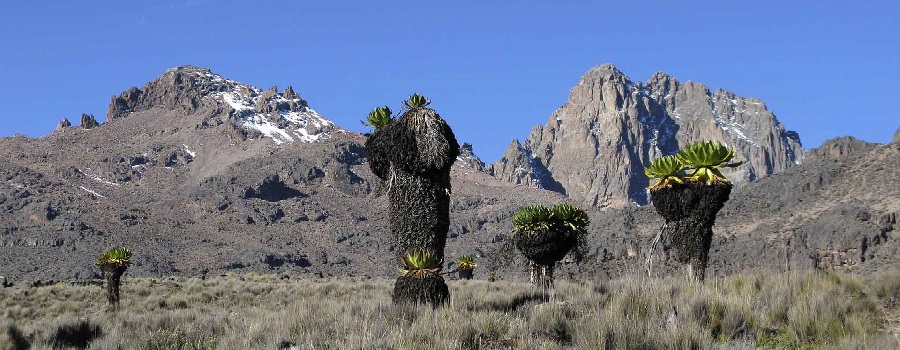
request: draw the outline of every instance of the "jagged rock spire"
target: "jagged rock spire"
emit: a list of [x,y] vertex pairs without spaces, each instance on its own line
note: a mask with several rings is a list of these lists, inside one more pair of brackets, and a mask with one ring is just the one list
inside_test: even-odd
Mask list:
[[101,126],[100,125],[92,114],[82,114],[81,117],[80,126],[84,129],[91,129],[97,127]]
[[71,127],[72,124],[71,123],[67,118],[63,118],[58,124],[56,128],[57,131],[65,129]]

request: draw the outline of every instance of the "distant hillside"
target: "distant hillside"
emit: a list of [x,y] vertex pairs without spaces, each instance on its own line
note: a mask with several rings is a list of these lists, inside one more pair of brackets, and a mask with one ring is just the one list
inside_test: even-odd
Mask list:
[[[135,275],[196,275],[234,270],[275,271],[329,275],[394,275],[396,263],[389,261],[391,245],[387,228],[387,204],[381,182],[367,169],[363,135],[341,129],[314,111],[292,88],[263,90],[221,77],[202,67],[175,67],[141,88],[132,88],[111,99],[108,122],[98,126],[91,116],[83,116],[87,123],[80,126],[63,125],[53,134],[40,138],[13,137],[0,139],[0,275],[21,281],[40,279],[83,279],[97,276],[96,255],[110,246],[123,244],[135,251],[135,265],[128,272]],[[466,147],[453,173],[454,191],[448,257],[481,252],[483,247],[508,235],[510,213],[526,203],[562,201],[565,197],[548,191],[522,188],[496,180],[476,168],[484,164]]]
[[[130,274],[139,276],[219,274],[228,270],[322,275],[391,276],[396,274],[387,225],[387,202],[383,185],[368,169],[362,135],[344,130],[316,112],[291,88],[262,90],[221,77],[204,68],[186,66],[171,69],[141,88],[132,88],[111,99],[108,122],[99,125],[90,115],[82,115],[82,126],[63,122],[55,133],[41,138],[13,137],[0,139],[0,274],[19,284],[37,280],[87,279],[97,277],[96,255],[113,245],[126,245],[136,253]],[[759,177],[736,189],[716,225],[711,264],[712,273],[724,273],[754,267],[775,268],[820,266],[860,271],[876,270],[900,257],[893,233],[900,207],[897,185],[900,143],[877,145],[842,137],[809,152],[802,164],[793,164],[786,150],[758,148],[772,159],[783,159],[769,167],[750,161]],[[472,145],[464,144],[452,173],[451,222],[445,264],[463,254],[475,254],[479,264],[476,279],[494,269],[507,278],[524,277],[522,260],[508,250],[512,214],[523,205],[585,199],[570,189],[560,193],[507,182],[497,165],[486,165],[474,154]],[[584,263],[561,268],[562,274],[583,271],[586,278],[611,276],[641,268],[647,244],[662,223],[650,207],[590,208],[589,248]],[[552,143],[554,164],[562,165],[569,152]],[[625,152],[615,169],[629,169],[638,165]],[[774,138],[801,155],[798,142]],[[678,267],[659,260],[656,271],[665,272]],[[568,114],[561,114],[562,125],[573,124]],[[746,169],[730,175],[739,179],[750,172]],[[640,157],[659,154],[651,147]],[[763,169],[780,172],[762,178]],[[756,133],[743,129],[748,138]]]

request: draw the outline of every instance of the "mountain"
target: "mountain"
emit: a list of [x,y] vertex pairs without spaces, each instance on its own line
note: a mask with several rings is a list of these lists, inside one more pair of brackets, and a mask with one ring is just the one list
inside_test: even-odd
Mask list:
[[705,85],[691,82],[681,83],[673,77],[661,72],[654,74],[646,83],[633,81],[610,63],[590,69],[572,90],[565,105],[555,111],[544,126],[534,126],[529,137],[522,142],[514,140],[499,160],[493,164],[493,175],[504,180],[560,192],[583,204],[598,207],[649,204],[646,188],[650,184],[643,172],[644,165],[654,158],[675,153],[681,146],[701,140],[718,140],[737,149],[737,158],[745,161],[745,165],[726,173],[738,186],[801,163],[805,154],[797,133],[786,129],[761,100],[737,96],[726,90],[710,91]]
[[[141,88],[134,87],[111,99],[107,122],[99,124],[92,115],[81,115],[82,126],[64,120],[53,134],[38,138],[19,136],[0,138],[0,275],[23,285],[36,280],[77,280],[97,277],[96,256],[112,246],[124,245],[136,252],[130,276],[198,276],[236,271],[308,276],[397,276],[388,229],[386,187],[369,169],[364,146],[365,136],[342,129],[314,110],[293,88],[261,90],[217,75],[204,68],[185,66],[169,70]],[[870,272],[894,264],[900,253],[896,235],[900,190],[894,184],[899,175],[900,142],[875,144],[845,137],[831,140],[814,150],[791,149],[800,164],[776,162],[778,153],[787,158],[787,148],[750,147],[768,156],[774,173],[743,181],[723,208],[715,227],[709,274],[723,274],[754,268],[818,268]],[[517,155],[486,166],[470,144],[464,144],[452,171],[451,222],[445,261],[470,253],[478,259],[477,279],[495,270],[501,278],[526,278],[523,259],[509,249],[512,214],[522,206],[538,203],[550,205],[576,198],[574,189],[552,191],[513,181],[514,175],[539,181],[543,188],[565,185],[559,174],[566,157],[576,157],[563,147],[574,137],[572,116],[563,113],[554,138],[551,167],[540,168],[548,153],[535,153],[534,141],[512,142],[509,153]],[[650,242],[663,223],[651,206],[588,207],[591,221],[583,263],[560,266],[559,276],[581,272],[578,278],[595,279],[640,271]],[[655,130],[675,130],[675,137],[651,139],[680,144],[679,131],[690,128],[703,138],[706,133],[732,135],[714,123],[699,119],[687,124],[667,124]],[[742,118],[740,132],[752,141],[764,136],[800,147],[790,132],[783,131],[787,142]],[[657,249],[654,272],[673,272],[680,266],[667,262],[664,249]],[[669,97],[681,102],[665,115],[687,121],[687,97]],[[674,96],[687,95],[693,83],[670,84]],[[621,164],[605,170],[629,169],[639,163],[621,153]],[[644,136],[644,125],[622,112],[621,123],[638,126]],[[639,149],[659,153],[670,148],[651,144]],[[625,111],[641,116],[643,106]],[[638,139],[629,139],[622,150],[637,144]],[[599,133],[619,141],[620,134]],[[556,113],[576,109],[571,103]],[[552,128],[538,127],[540,137]],[[750,99],[732,98],[746,105]]]
[[134,87],[117,96],[112,97],[107,113],[109,120],[123,119],[135,113],[156,110],[186,114],[200,114],[209,117],[201,121],[198,127],[213,127],[227,122],[240,127],[235,133],[243,139],[265,136],[277,143],[297,141],[311,141],[329,137],[331,132],[345,130],[335,128],[334,123],[320,116],[289,86],[280,94],[275,86],[265,91],[213,74],[208,68],[183,66],[168,70],[164,74],[140,89]]
[[[369,171],[363,145],[366,136],[344,130],[313,110],[293,88],[263,90],[224,78],[205,68],[185,66],[171,69],[142,87],[133,87],[110,99],[107,122],[100,124],[91,115],[82,116],[83,125],[74,126],[66,119],[53,134],[38,138],[16,137],[0,138],[0,274],[16,281],[83,279],[97,277],[96,256],[114,245],[125,245],[136,253],[129,274],[138,276],[199,275],[237,270],[296,274],[393,276],[395,272],[387,223],[387,200],[382,182]],[[509,218],[518,207],[532,203],[555,203],[565,199],[560,194],[501,182],[482,172],[484,164],[466,144],[453,170],[453,204],[447,254],[451,258],[465,254],[485,255],[484,245],[504,240],[509,231]]]

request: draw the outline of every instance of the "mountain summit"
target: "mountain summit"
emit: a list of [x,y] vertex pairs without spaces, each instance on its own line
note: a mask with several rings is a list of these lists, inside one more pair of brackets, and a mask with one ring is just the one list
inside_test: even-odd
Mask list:
[[241,127],[251,135],[258,133],[279,143],[298,141],[309,142],[328,137],[336,129],[334,123],[324,118],[309,107],[306,101],[289,86],[283,91],[279,93],[276,86],[264,91],[255,87],[228,79],[213,73],[207,68],[188,66],[172,68],[142,88],[133,87],[119,95],[112,97],[107,112],[109,120],[125,118],[134,113],[158,108],[170,111],[179,110],[188,115],[205,108],[214,115],[226,117],[211,123],[221,123],[223,119]]
[[554,112],[545,125],[534,127],[525,142],[513,141],[502,157],[493,166],[495,176],[510,182],[548,189],[562,193],[581,203],[599,207],[649,204],[646,188],[649,184],[642,168],[657,156],[675,154],[681,146],[701,140],[718,140],[737,149],[737,159],[745,161],[745,165],[725,173],[738,185],[769,175],[801,162],[805,154],[797,133],[786,129],[761,100],[739,96],[722,89],[712,92],[703,84],[691,82],[682,83],[666,73],[657,72],[646,82],[635,82],[610,63],[591,68],[571,91],[566,104]]

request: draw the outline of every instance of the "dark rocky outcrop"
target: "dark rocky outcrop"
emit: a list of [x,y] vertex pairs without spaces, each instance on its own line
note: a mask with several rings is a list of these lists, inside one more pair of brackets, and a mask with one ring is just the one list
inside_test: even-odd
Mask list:
[[97,127],[101,126],[100,125],[92,114],[83,114],[81,115],[81,119],[80,126],[84,129],[91,129]]
[[142,91],[136,87],[132,87],[118,96],[111,97],[110,105],[107,110],[107,116],[108,120],[112,120],[122,118],[135,111],[138,107],[141,97]]
[[245,191],[243,198],[257,198],[271,202],[276,202],[304,195],[295,189],[288,187],[280,178],[277,174],[266,176],[257,186],[249,188]]
[[850,136],[846,136],[828,140],[819,147],[809,152],[809,158],[819,160],[832,160],[863,154],[868,152],[876,146],[876,144],[866,142]]
[[63,118],[58,124],[56,128],[56,131],[63,130],[72,126],[71,122],[66,118]]
[[118,96],[112,96],[107,112],[107,118],[111,120],[125,117],[133,113],[156,108],[167,110],[177,110],[183,113],[191,113],[197,110],[204,101],[204,97],[216,92],[228,91],[234,86],[226,81],[216,79],[208,68],[189,66],[182,66],[170,69],[158,78],[139,89],[135,87],[130,88]]
[[481,172],[486,172],[490,173],[492,170],[487,169],[484,162],[475,154],[473,148],[472,144],[468,143],[463,143],[459,148],[459,155],[457,159],[457,164],[463,167],[470,168],[473,170]]
[[552,175],[541,162],[534,157],[529,149],[525,147],[517,140],[513,140],[508,147],[499,160],[490,167],[493,175],[499,179],[512,183],[550,190],[565,194],[565,188],[558,182],[553,179]]

